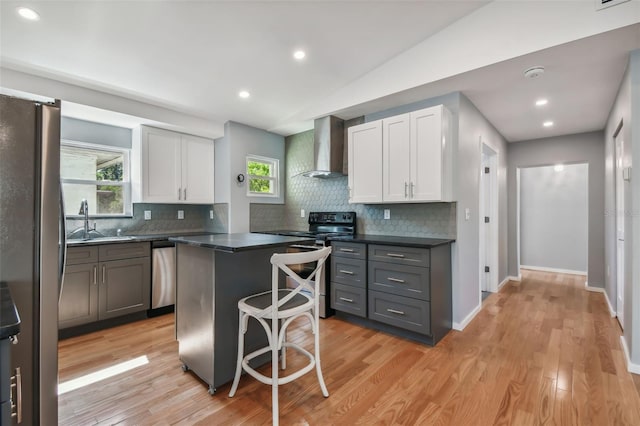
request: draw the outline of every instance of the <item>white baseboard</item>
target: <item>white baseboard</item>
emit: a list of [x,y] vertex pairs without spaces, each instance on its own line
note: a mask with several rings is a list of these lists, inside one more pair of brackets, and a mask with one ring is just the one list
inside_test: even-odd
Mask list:
[[632,373],[636,374],[640,374],[640,366],[639,364],[635,364],[631,362],[630,356],[626,342],[624,338],[624,336],[620,336],[621,343],[625,357],[625,359],[627,366],[627,370]]
[[585,288],[587,291],[594,292],[603,293],[608,307],[609,311],[611,317],[616,317],[616,311],[614,310],[612,305],[608,297],[608,295],[604,288],[598,287],[589,286],[587,281],[586,283],[585,281]]
[[586,276],[588,272],[584,271],[580,271],[564,269],[556,268],[552,268],[536,266],[529,266],[521,265],[520,268],[523,269],[539,271],[556,273],[560,273],[578,275],[582,275]]
[[505,284],[511,280],[517,280],[513,277],[507,276],[498,286],[498,290],[500,290]]
[[508,276],[507,279],[513,281],[520,282],[522,279],[522,275],[520,274],[517,276]]
[[458,323],[457,322],[453,322],[452,327],[454,330],[462,331],[475,317],[481,310],[482,306],[480,303],[475,309],[464,318],[462,322]]

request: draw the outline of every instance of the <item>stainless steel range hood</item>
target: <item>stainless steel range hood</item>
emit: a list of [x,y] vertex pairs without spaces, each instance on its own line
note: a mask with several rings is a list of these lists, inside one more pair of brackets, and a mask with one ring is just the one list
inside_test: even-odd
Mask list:
[[314,120],[314,169],[301,174],[304,176],[322,178],[331,178],[344,176],[343,169],[344,129],[344,121],[334,116],[328,116]]

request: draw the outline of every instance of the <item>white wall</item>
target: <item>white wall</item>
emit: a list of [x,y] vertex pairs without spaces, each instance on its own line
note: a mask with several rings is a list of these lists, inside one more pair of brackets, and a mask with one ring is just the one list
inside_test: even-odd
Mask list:
[[606,228],[605,232],[606,248],[606,265],[609,272],[606,282],[606,290],[610,301],[615,307],[617,294],[616,279],[616,243],[617,239],[615,225],[616,212],[615,205],[615,184],[614,171],[615,151],[613,135],[622,121],[623,125],[621,136],[630,150],[631,158],[627,159],[628,163],[637,163],[632,169],[630,189],[626,198],[627,203],[625,238],[625,256],[628,260],[625,270],[626,279],[625,283],[624,336],[633,363],[640,364],[640,263],[633,257],[635,253],[640,253],[640,191],[638,187],[640,180],[640,149],[640,50],[635,50],[630,56],[629,63],[607,122],[605,130],[606,174]]
[[588,239],[588,164],[583,164],[564,165],[562,171],[556,171],[554,166],[533,167],[520,169],[520,230],[521,264],[526,266],[555,269],[587,273]]

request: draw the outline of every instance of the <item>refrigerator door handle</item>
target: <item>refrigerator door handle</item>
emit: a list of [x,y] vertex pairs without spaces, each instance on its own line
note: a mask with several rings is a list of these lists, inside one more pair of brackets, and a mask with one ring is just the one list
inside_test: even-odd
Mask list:
[[59,218],[59,230],[60,234],[59,239],[60,243],[59,254],[59,274],[58,297],[60,301],[64,283],[63,283],[66,265],[67,250],[66,226],[64,197],[62,183],[60,183]]

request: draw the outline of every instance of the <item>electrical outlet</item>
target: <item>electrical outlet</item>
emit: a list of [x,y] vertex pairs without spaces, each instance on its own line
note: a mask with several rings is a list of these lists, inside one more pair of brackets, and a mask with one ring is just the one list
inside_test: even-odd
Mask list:
[[306,217],[305,212],[304,208],[303,210],[302,208],[300,211],[300,216],[301,218],[305,218]]
[[177,218],[180,219],[184,219],[184,211],[182,210],[178,210]]
[[210,209],[209,214],[210,219],[214,219],[214,212],[215,211],[211,210]]
[[149,210],[145,210],[144,213],[144,220],[151,220],[151,211]]
[[384,219],[390,219],[390,209],[384,209]]

